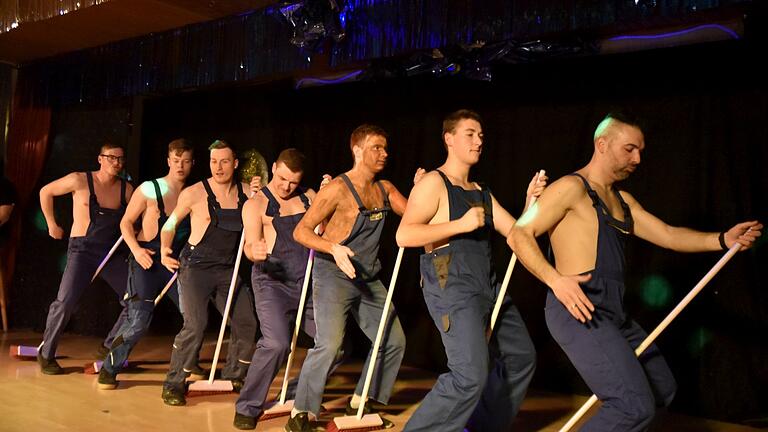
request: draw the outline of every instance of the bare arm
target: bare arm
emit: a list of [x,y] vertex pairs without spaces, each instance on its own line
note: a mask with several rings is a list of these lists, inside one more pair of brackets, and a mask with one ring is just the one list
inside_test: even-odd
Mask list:
[[7,204],[3,205],[0,205],[0,226],[3,226],[10,218],[12,211],[14,207],[14,204]]
[[[719,240],[719,232],[702,232],[683,227],[670,226],[644,209],[632,195],[622,191],[621,195],[629,206],[634,222],[635,234],[639,237],[661,247],[681,252],[692,252],[715,251],[722,249]],[[725,234],[725,242],[728,247],[732,246],[735,242],[739,242],[745,249],[750,247],[761,234],[762,224],[756,221],[751,221],[738,224],[728,230]]]
[[[393,210],[397,215],[402,217],[406,208],[408,198],[402,195],[396,187],[390,181],[382,181],[383,184],[388,194],[388,200],[389,200]],[[427,172],[422,168],[418,168],[414,175],[413,182],[415,186],[424,176]]]
[[145,269],[149,269],[152,264],[152,260],[151,256],[155,252],[142,248],[137,241],[134,225],[141,216],[147,207],[147,200],[146,195],[150,193],[154,194],[154,190],[150,182],[144,182],[139,189],[139,193],[132,196],[129,202],[124,215],[120,222],[120,230],[124,240],[130,249],[136,261]]
[[53,205],[53,197],[73,193],[77,188],[82,180],[80,173],[71,173],[46,185],[39,192],[41,209],[47,224],[50,236],[55,239],[59,239],[63,238],[63,230],[58,224],[56,220]]
[[583,188],[577,179],[570,177],[566,177],[557,181],[544,191],[537,201],[524,213],[513,227],[507,238],[508,243],[525,267],[535,276],[551,288],[556,296],[575,318],[583,322],[591,319],[590,311],[594,311],[594,307],[585,295],[579,286],[579,282],[586,282],[591,276],[565,276],[561,274],[551,265],[547,261],[536,242],[535,238],[549,230],[565,217],[567,213],[583,194]]
[[294,230],[294,239],[306,247],[318,251],[331,254],[339,268],[350,278],[354,278],[356,273],[350,259],[355,253],[349,248],[322,238],[314,231],[315,227],[329,218],[336,210],[339,203],[339,199],[346,187],[341,179],[334,179],[318,191],[312,204]]
[[263,233],[263,228],[262,217],[265,213],[267,204],[266,198],[261,194],[249,200],[243,205],[242,215],[245,239],[244,252],[247,258],[254,262],[264,261],[266,259],[267,249]]
[[161,263],[172,272],[176,271],[179,266],[179,261],[171,257],[172,252],[172,243],[175,235],[178,222],[182,220],[189,215],[198,188],[195,185],[181,191],[178,198],[176,206],[166,222],[163,226],[160,233],[161,247]]
[[[504,209],[497,201],[492,194],[493,214],[494,226],[497,232],[506,237],[508,236],[512,227],[516,222],[515,218]],[[531,180],[526,191],[526,197],[524,209],[528,209],[533,202],[543,193],[548,178],[543,171],[535,173]]]
[[396,234],[397,246],[404,247],[420,247],[440,241],[461,233],[470,232],[484,224],[484,210],[480,207],[473,207],[459,219],[435,224],[429,224],[439,210],[440,198],[445,188],[444,184],[440,176],[435,171],[425,175],[412,190],[404,213]]

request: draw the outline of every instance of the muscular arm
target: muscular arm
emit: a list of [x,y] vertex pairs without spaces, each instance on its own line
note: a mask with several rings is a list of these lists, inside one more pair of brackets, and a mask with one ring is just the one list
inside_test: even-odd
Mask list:
[[[469,210],[461,219],[433,224],[429,224],[439,209],[441,197],[445,189],[442,179],[435,171],[425,175],[412,190],[404,213],[396,234],[397,245],[401,247],[420,247],[446,239],[458,234],[474,230],[484,220],[484,213],[480,207]],[[472,213],[474,213],[474,227],[472,223]]]
[[143,268],[148,269],[152,264],[151,256],[152,252],[142,248],[137,241],[134,226],[136,222],[147,208],[147,200],[146,195],[149,193],[155,194],[150,182],[144,182],[139,189],[140,193],[133,195],[129,202],[124,215],[120,222],[120,230],[124,240],[130,249],[135,259]]
[[566,177],[557,181],[544,191],[537,201],[524,213],[512,228],[507,238],[508,243],[524,266],[535,276],[551,288],[556,296],[566,307],[573,316],[583,322],[591,319],[590,311],[594,311],[594,307],[579,287],[578,282],[584,282],[588,280],[589,276],[563,276],[547,261],[534,238],[548,231],[564,218],[583,194],[583,190],[578,180],[572,177]]
[[336,209],[339,197],[346,186],[341,180],[335,179],[318,191],[310,207],[295,228],[293,235],[295,240],[306,247],[321,252],[328,253],[332,253],[332,248],[339,245],[321,237],[314,232],[315,227],[332,215]]
[[404,213],[408,199],[404,197],[394,185],[390,181],[383,180],[382,183],[386,192],[387,192],[388,197],[387,197],[393,210],[398,216],[402,216]]
[[77,189],[80,182],[82,181],[80,173],[71,173],[46,185],[39,192],[41,209],[47,224],[50,236],[60,240],[63,236],[63,231],[56,221],[53,205],[53,197],[72,193]]
[[[670,226],[643,208],[636,199],[626,192],[622,191],[621,195],[629,206],[634,222],[635,235],[658,246],[680,252],[697,252],[721,250],[717,232],[702,232],[683,227]],[[760,236],[761,225],[756,221],[742,223],[733,227],[726,233],[725,242],[729,247],[738,240],[744,247],[749,247],[756,237]],[[744,233],[751,228],[749,235]]]

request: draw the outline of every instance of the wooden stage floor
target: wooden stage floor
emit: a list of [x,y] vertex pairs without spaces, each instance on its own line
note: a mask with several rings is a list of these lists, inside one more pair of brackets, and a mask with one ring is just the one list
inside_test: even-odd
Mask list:
[[[100,340],[90,337],[65,335],[59,346],[59,361],[66,371],[65,375],[45,376],[40,373],[35,361],[11,358],[8,354],[10,344],[37,345],[41,338],[40,334],[16,331],[1,335],[0,354],[0,432],[39,432],[67,431],[90,432],[123,431],[137,432],[154,431],[172,432],[221,431],[236,431],[233,425],[235,394],[189,398],[186,407],[165,406],[160,398],[162,381],[167,370],[172,340],[170,336],[147,336],[134,350],[131,367],[118,377],[120,383],[117,390],[106,391],[97,389],[95,375],[83,375],[83,366],[92,359]],[[555,431],[588,398],[531,390],[512,429],[518,431]],[[434,373],[407,367],[402,367],[391,403],[385,409],[390,419],[396,423],[395,431],[400,430],[434,382]],[[320,420],[326,420],[342,413],[346,398],[352,392],[362,364],[358,361],[343,365],[330,380],[324,398],[324,405],[327,411]],[[759,429],[668,413],[656,430],[683,432],[703,431],[746,432]],[[282,431],[286,420],[285,416],[259,423],[257,431]],[[215,342],[204,343],[202,365],[208,368]],[[277,395],[282,374],[272,384],[272,395]],[[300,350],[298,364],[305,354]]]

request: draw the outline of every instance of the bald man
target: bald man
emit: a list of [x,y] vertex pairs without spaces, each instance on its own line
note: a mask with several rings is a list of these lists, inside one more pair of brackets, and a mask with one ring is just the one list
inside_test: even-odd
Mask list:
[[[522,263],[537,277],[549,286],[545,314],[549,330],[587,384],[603,403],[597,413],[583,426],[582,431],[644,431],[650,426],[657,406],[667,406],[673,399],[676,389],[674,377],[657,347],[652,344],[638,359],[633,351],[647,336],[646,332],[628,316],[623,305],[624,283],[624,245],[632,234],[659,246],[681,252],[695,252],[725,250],[737,243],[748,249],[761,233],[762,225],[755,221],[738,224],[726,231],[706,233],[668,225],[648,212],[628,193],[617,188],[615,183],[627,178],[638,166],[645,146],[643,133],[637,120],[622,114],[608,114],[598,126],[594,135],[594,153],[590,162],[580,170],[553,183],[520,219],[510,233],[508,241]],[[556,264],[550,265],[538,247],[535,237],[548,232]]]

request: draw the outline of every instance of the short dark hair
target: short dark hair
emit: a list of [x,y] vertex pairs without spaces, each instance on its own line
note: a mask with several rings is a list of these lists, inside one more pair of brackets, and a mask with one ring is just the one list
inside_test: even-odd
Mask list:
[[354,129],[355,130],[351,133],[350,140],[350,147],[351,151],[355,147],[362,144],[366,137],[371,136],[380,136],[386,139],[388,136],[386,132],[380,127],[375,125],[369,124],[363,124]]
[[453,133],[455,130],[457,124],[462,120],[467,119],[471,119],[476,121],[482,123],[480,115],[476,112],[468,109],[460,109],[449,114],[444,118],[443,123],[443,135],[447,133]]
[[193,154],[194,152],[193,148],[189,142],[182,138],[178,138],[180,139],[175,139],[171,141],[168,145],[168,152],[169,154],[173,153],[177,156],[181,156],[185,152],[189,152]]
[[120,144],[117,144],[109,140],[105,140],[100,148],[100,153],[107,150],[113,149],[117,149],[117,148],[125,150],[124,146]]
[[208,148],[208,150],[211,151],[217,149],[226,149],[226,148],[230,149],[233,155],[233,158],[237,159],[237,154],[234,148],[234,147],[227,142],[223,140],[218,140],[217,138]]
[[306,157],[302,152],[294,148],[289,148],[282,151],[278,156],[276,163],[282,163],[291,171],[295,173],[304,171],[304,166]]

